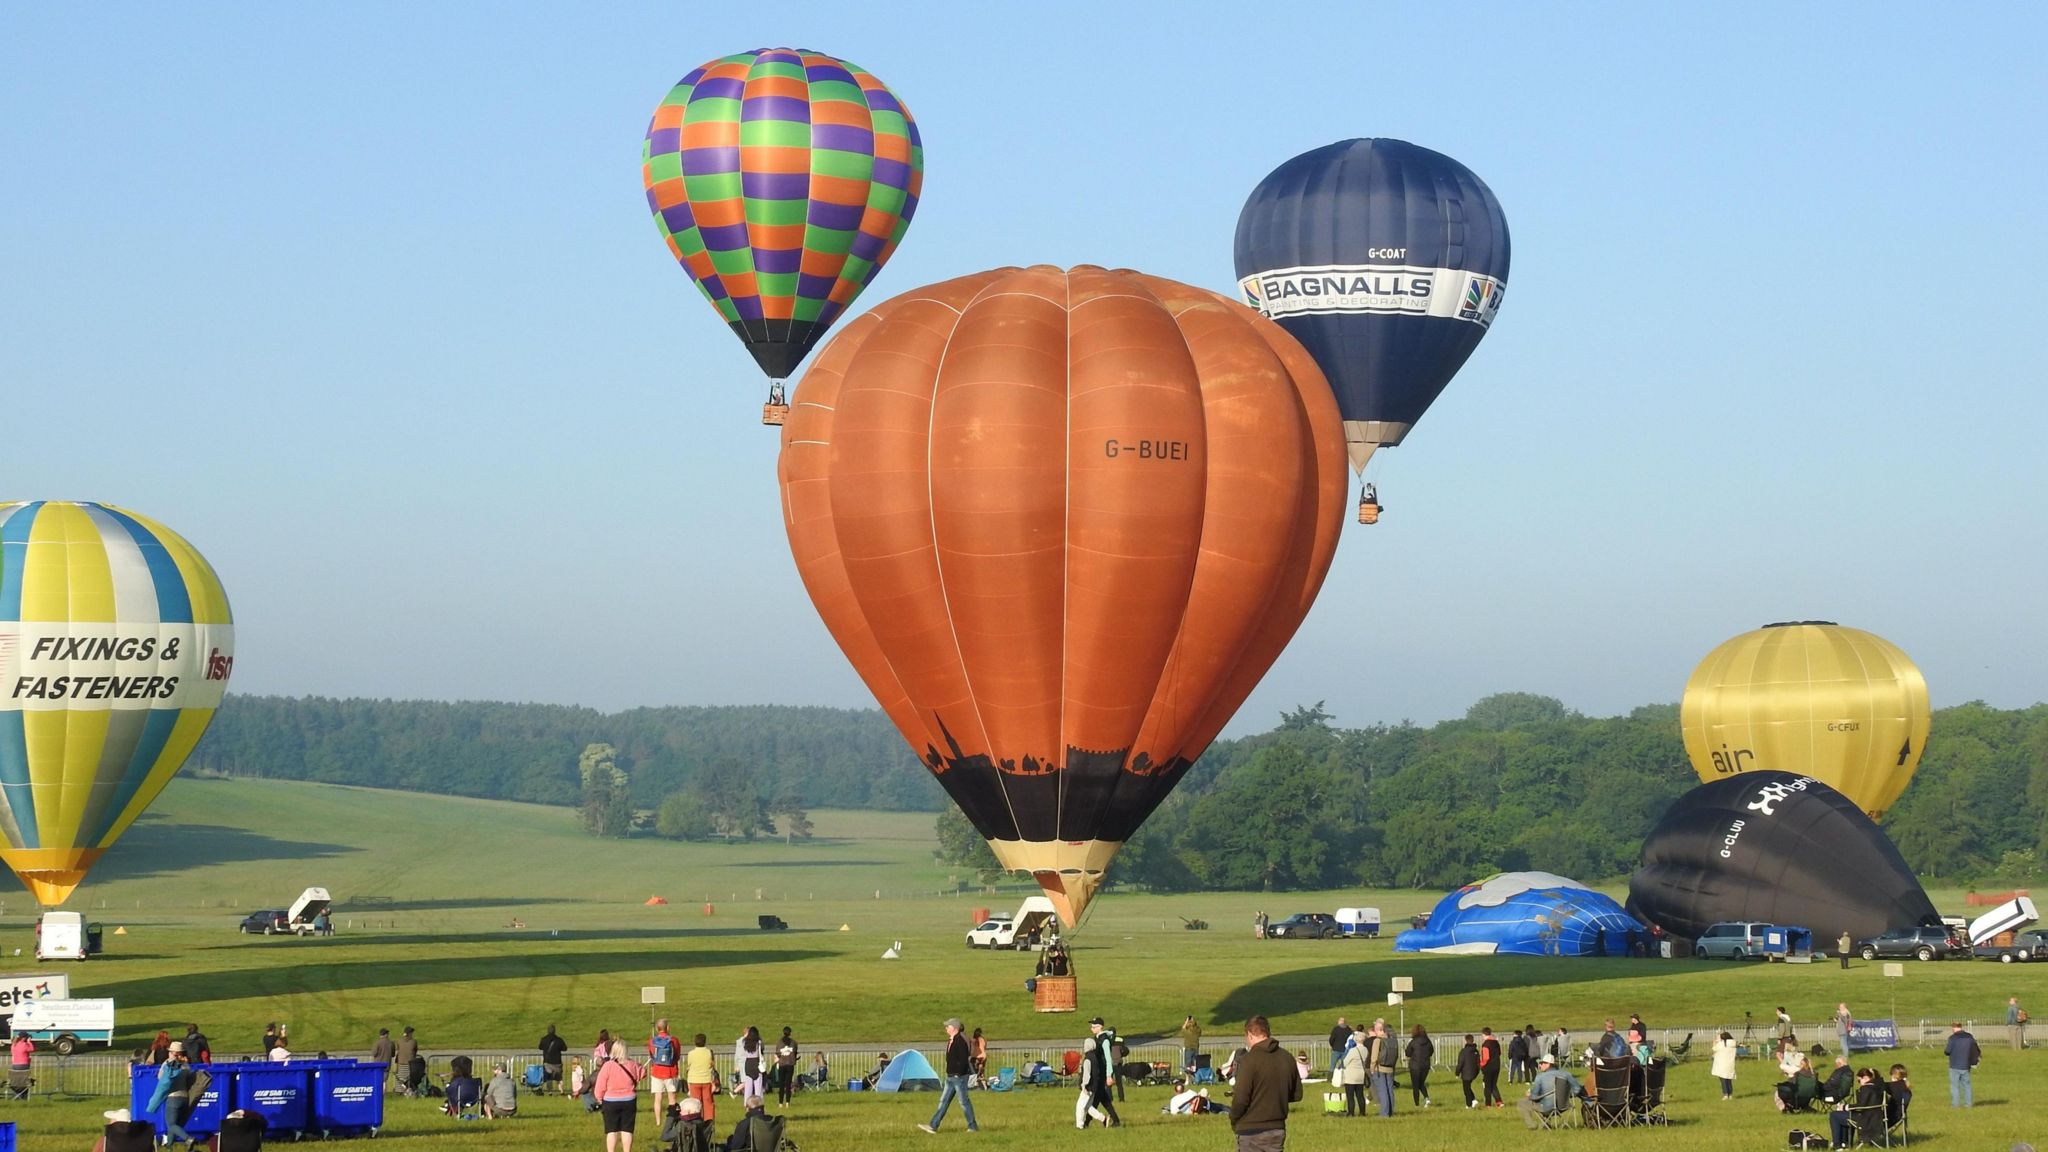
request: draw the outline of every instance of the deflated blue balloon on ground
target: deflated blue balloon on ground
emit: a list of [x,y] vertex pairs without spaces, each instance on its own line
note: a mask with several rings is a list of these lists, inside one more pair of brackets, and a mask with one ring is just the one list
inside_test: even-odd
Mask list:
[[[1402,932],[1395,942],[1395,951],[1548,956],[1578,956],[1622,954],[1613,944],[1645,931],[1614,899],[1570,879],[1543,872],[1501,873],[1447,893],[1433,909],[1426,928]],[[1611,934],[1603,944],[1601,933]]]

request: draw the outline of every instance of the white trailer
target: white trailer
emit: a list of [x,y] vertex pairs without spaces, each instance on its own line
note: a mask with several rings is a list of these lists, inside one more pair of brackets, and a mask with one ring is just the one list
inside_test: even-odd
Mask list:
[[114,1032],[115,1001],[111,999],[39,999],[23,1004],[15,1010],[12,1020],[14,1036],[25,1036],[48,1045],[58,1054],[68,1056],[86,1044],[105,1045],[111,1043]]
[[86,924],[81,913],[64,911],[47,911],[39,918],[35,949],[36,960],[85,960],[91,951]]
[[1970,923],[1968,930],[1969,941],[1972,945],[1988,942],[2000,934],[2016,931],[2038,921],[2036,906],[2029,897],[2020,896],[1994,908]]
[[318,887],[308,887],[298,898],[289,910],[287,920],[290,931],[302,936],[312,934],[315,930],[315,920],[329,911],[332,902],[328,890]]

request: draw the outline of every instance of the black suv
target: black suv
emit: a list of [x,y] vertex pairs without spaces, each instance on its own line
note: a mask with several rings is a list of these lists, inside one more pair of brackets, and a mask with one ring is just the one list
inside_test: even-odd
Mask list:
[[243,919],[239,926],[239,931],[244,934],[260,933],[268,935],[287,930],[283,927],[289,912],[285,910],[261,910],[252,913]]
[[1301,913],[1269,926],[1267,930],[1268,938],[1336,938],[1342,935],[1342,928],[1332,915],[1320,913]]
[[1960,941],[1947,927],[1918,926],[1891,930],[1863,942],[1858,950],[1864,960],[1884,958],[1912,958],[1923,961],[1969,955]]

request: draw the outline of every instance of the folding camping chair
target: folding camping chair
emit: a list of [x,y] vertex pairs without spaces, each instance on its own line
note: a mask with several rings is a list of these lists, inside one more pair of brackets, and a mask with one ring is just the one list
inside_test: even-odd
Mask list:
[[1588,1128],[1625,1127],[1630,1121],[1629,1097],[1632,1061],[1613,1059],[1599,1059],[1592,1065],[1595,1084],[1594,1093],[1584,1102],[1582,1119]]
[[1051,1066],[1041,1065],[1033,1073],[1029,1081],[1033,1086],[1057,1086],[1058,1080]]
[[1689,1032],[1682,1042],[1670,1047],[1667,1052],[1668,1057],[1674,1062],[1683,1064],[1689,1057],[1689,1053],[1693,1043],[1694,1033]]
[[1012,1067],[999,1068],[997,1077],[986,1085],[987,1091],[1006,1092],[1014,1089],[1018,1069]]
[[1070,1083],[1078,1074],[1082,1061],[1082,1054],[1075,1050],[1067,1050],[1062,1057],[1062,1064],[1063,1072],[1058,1081],[1063,1085]]
[[1196,1069],[1193,1083],[1197,1085],[1206,1085],[1218,1083],[1215,1070],[1208,1066],[1201,1066]]
[[1583,1089],[1575,1082],[1561,1082],[1553,1089],[1552,1110],[1537,1109],[1537,1118],[1540,1128],[1545,1130],[1562,1129],[1580,1126],[1583,1122],[1581,1111],[1572,1107],[1573,1094],[1582,1093]]
[[30,1069],[10,1069],[7,1088],[9,1101],[25,1102],[29,1100],[35,1083]]
[[1669,1120],[1664,1108],[1664,1095],[1668,1065],[1667,1058],[1655,1058],[1648,1066],[1640,1067],[1632,1086],[1631,1099],[1631,1123],[1645,1125],[1667,1125]]
[[526,1066],[523,1075],[524,1086],[529,1090],[538,1092],[543,1086],[545,1081],[545,1070],[541,1065],[533,1064]]

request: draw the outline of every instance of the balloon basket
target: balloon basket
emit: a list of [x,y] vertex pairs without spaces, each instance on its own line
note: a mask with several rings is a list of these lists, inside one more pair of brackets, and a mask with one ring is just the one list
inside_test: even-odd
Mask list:
[[1036,978],[1033,994],[1035,1012],[1046,1013],[1073,1012],[1077,1010],[1077,979],[1073,977],[1040,976]]
[[778,427],[784,425],[790,412],[788,404],[769,403],[763,405],[761,421],[763,425]]
[[1361,501],[1358,506],[1357,517],[1359,523],[1367,525],[1376,524],[1380,518],[1381,508],[1380,504]]

